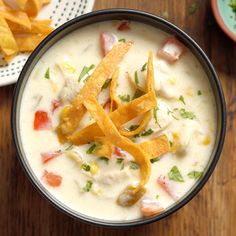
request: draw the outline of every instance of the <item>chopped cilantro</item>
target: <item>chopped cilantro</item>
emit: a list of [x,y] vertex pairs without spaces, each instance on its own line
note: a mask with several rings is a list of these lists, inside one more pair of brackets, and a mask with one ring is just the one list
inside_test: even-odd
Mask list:
[[71,144],[69,145],[64,149],[67,151],[72,150],[74,146],[75,145]]
[[130,102],[130,95],[128,94],[126,95],[119,95],[119,98],[124,102]]
[[82,164],[81,168],[86,171],[88,171],[86,172],[90,171],[91,168],[90,165],[86,164]]
[[181,95],[179,98],[180,101],[185,105],[186,104],[183,96]]
[[153,109],[153,114],[155,121],[156,124],[161,128],[161,127],[158,121],[157,116],[157,111],[160,109],[157,107]]
[[117,164],[121,164],[124,160],[123,158],[117,158],[116,161]]
[[171,141],[169,141],[170,148],[174,147],[173,146],[173,142]]
[[160,159],[161,158],[158,157],[150,159],[150,161],[152,164],[159,161]]
[[104,161],[107,165],[109,161],[109,159],[107,157],[103,156],[102,156],[98,158],[100,159],[98,160]]
[[102,89],[106,89],[109,85],[110,84],[112,79],[110,78],[106,80],[102,87]]
[[169,179],[177,182],[184,182],[184,180],[178,168],[176,167],[178,166],[173,166],[168,174]]
[[46,79],[50,79],[50,68],[48,67],[45,73],[44,78]]
[[85,83],[88,81],[91,76],[89,75],[82,81]]
[[199,178],[202,174],[203,172],[196,171],[192,171],[187,174],[189,178],[194,179],[195,179]]
[[159,199],[160,196],[158,195],[156,195],[156,199]]
[[96,143],[92,144],[88,150],[85,152],[88,154],[93,154],[96,148],[96,144],[94,144]]
[[190,7],[189,8],[189,12],[190,14],[194,14],[196,12],[197,8],[198,7],[196,3],[192,3]]
[[169,15],[167,10],[166,10],[162,12],[162,16],[167,19],[168,19]]
[[126,42],[126,39],[124,38],[122,38],[117,41],[121,42]]
[[183,108],[182,107],[179,111],[181,117],[187,119],[191,119],[191,120],[197,117],[195,115],[193,112],[187,111]]
[[147,62],[142,66],[141,71],[141,72],[145,71],[147,68]]
[[120,170],[123,170],[124,168],[125,163],[123,161],[121,164]]
[[92,181],[88,180],[86,184],[83,188],[83,191],[88,192],[91,190],[93,183]]
[[137,88],[133,96],[132,100],[137,98],[143,95],[144,93],[144,92],[138,89]]
[[197,93],[199,97],[201,94],[202,96],[202,91],[200,90],[199,89]]
[[147,136],[153,133],[154,132],[151,128],[147,130],[145,130],[139,134],[137,134],[133,137],[137,137],[135,138],[142,136]]
[[132,161],[131,160],[130,169],[136,170],[139,169],[139,166],[136,162]]
[[138,73],[139,72],[135,71],[134,76],[134,80],[136,84],[139,84]]
[[129,127],[129,131],[134,131],[135,130],[140,126],[138,125],[132,125]]
[[95,68],[95,65],[93,64],[92,63],[89,67],[85,66],[83,68],[79,76],[78,81],[80,82],[83,77],[87,74],[89,73],[89,71]]

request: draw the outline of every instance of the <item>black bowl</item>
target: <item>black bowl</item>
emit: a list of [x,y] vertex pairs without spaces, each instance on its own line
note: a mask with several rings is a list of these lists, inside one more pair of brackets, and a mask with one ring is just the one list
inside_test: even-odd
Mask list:
[[[56,207],[63,212],[71,216],[84,222],[107,227],[127,227],[141,225],[160,220],[170,215],[182,207],[192,199],[200,190],[204,185],[212,173],[215,167],[221,153],[224,141],[226,128],[226,110],[224,96],[220,82],[210,61],[202,50],[187,34],[171,23],[157,16],[141,11],[126,9],[111,9],[107,10],[96,11],[76,18],[62,25],[45,38],[33,52],[27,61],[19,77],[14,93],[12,112],[12,131],[18,158],[26,174],[38,191]],[[191,51],[199,61],[208,76],[209,81],[215,97],[217,113],[217,132],[215,144],[210,159],[203,175],[191,189],[177,202],[171,206],[164,212],[156,216],[148,218],[124,221],[108,221],[90,217],[77,212],[58,201],[53,195],[49,193],[36,177],[29,164],[26,157],[22,146],[19,129],[19,110],[25,86],[31,72],[35,65],[43,54],[56,42],[69,33],[89,24],[101,21],[108,21],[111,20],[128,20],[141,22],[153,26],[178,37]]]

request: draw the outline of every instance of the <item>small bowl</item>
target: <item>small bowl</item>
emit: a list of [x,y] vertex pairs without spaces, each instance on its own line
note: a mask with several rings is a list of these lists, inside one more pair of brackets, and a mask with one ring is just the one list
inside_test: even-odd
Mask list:
[[211,0],[211,5],[213,12],[215,18],[221,29],[235,42],[236,42],[236,12],[234,13],[232,9],[229,5],[232,2],[229,0],[224,0],[226,1],[218,0]]
[[[12,110],[12,132],[17,152],[18,158],[26,174],[38,191],[50,202],[57,208],[66,214],[84,222],[106,227],[115,227],[117,228],[141,225],[157,221],[166,217],[178,210],[190,201],[200,190],[204,185],[212,173],[219,158],[223,145],[226,128],[226,110],[224,97],[220,82],[212,65],[207,57],[200,47],[185,33],[173,24],[157,16],[141,11],[126,9],[108,9],[94,12],[78,17],[64,24],[57,29],[44,39],[31,55],[25,65],[21,73],[15,89]],[[208,76],[209,81],[215,97],[217,113],[217,122],[218,126],[215,144],[209,161],[206,167],[203,175],[195,185],[177,202],[171,206],[164,212],[158,215],[148,218],[123,221],[111,221],[93,218],[82,214],[70,208],[56,199],[43,185],[35,175],[28,162],[21,142],[19,126],[19,116],[20,106],[24,89],[30,74],[36,64],[40,58],[50,47],[67,34],[84,26],[97,22],[112,20],[128,20],[141,22],[153,26],[178,37],[198,59]]]

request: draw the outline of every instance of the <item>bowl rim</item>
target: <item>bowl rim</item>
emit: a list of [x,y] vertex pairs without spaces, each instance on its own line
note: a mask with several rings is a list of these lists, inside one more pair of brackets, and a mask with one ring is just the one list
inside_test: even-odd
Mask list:
[[[56,208],[67,215],[83,222],[98,226],[113,228],[123,228],[142,225],[158,221],[169,216],[181,208],[191,200],[203,187],[211,175],[219,159],[223,146],[226,129],[226,106],[222,87],[215,71],[209,59],[197,43],[183,31],[175,25],[160,17],[144,11],[124,8],[112,8],[110,9],[100,10],[85,14],[75,18],[65,23],[56,29],[45,38],[31,54],[24,66],[21,72],[14,90],[11,114],[11,127],[14,144],[15,144],[17,157],[27,177],[40,194],[45,198]],[[125,14],[140,15],[147,18],[161,22],[170,28],[173,32],[177,32],[191,44],[198,52],[206,64],[209,70],[216,87],[217,92],[219,96],[219,106],[221,110],[220,117],[221,122],[220,131],[220,138],[214,155],[206,173],[205,174],[196,186],[190,193],[174,206],[159,215],[149,218],[142,218],[132,222],[127,221],[121,222],[108,221],[84,215],[78,212],[77,213],[67,206],[62,204],[52,195],[43,188],[39,180],[33,176],[33,172],[29,165],[25,162],[21,150],[17,133],[17,123],[16,114],[18,102],[18,97],[20,93],[25,75],[30,65],[34,59],[43,48],[45,44],[51,40],[59,33],[66,28],[83,20],[101,15],[118,14],[116,13]]]
[[233,33],[225,23],[224,19],[220,13],[219,9],[218,2],[217,0],[211,0],[211,5],[213,13],[214,16],[218,24],[225,34],[235,42],[236,42],[236,34]]

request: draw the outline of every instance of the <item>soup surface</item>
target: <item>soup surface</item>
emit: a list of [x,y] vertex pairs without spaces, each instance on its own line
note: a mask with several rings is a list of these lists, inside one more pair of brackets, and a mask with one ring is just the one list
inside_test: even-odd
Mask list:
[[[114,220],[127,220],[154,215],[164,211],[186,194],[200,178],[209,160],[215,140],[216,126],[216,110],[213,94],[205,73],[194,55],[175,38],[162,31],[147,25],[135,22],[123,22],[113,21],[93,24],[71,33],[52,46],[42,57],[36,65],[27,82],[22,100],[20,116],[20,133],[25,154],[32,169],[45,188],[61,202],[71,208],[83,214],[101,219]],[[59,125],[66,134],[68,128],[60,125],[65,107],[73,106],[75,99],[88,81],[94,79],[93,74],[100,62],[113,53],[115,46],[122,48],[130,42],[127,51],[117,64],[119,70],[112,70],[96,97],[100,106],[95,108],[95,115],[88,107],[94,105],[94,101],[87,99],[83,104],[84,114],[76,127],[66,140],[59,139],[57,130]],[[154,106],[149,104],[143,105],[143,112],[130,120],[126,117],[126,122],[118,127],[108,126],[106,130],[101,128],[101,123],[114,122],[109,117],[104,122],[101,112],[105,112],[106,117],[116,110],[126,106],[137,99],[149,101],[153,90],[155,95]],[[83,132],[79,141],[76,135],[95,122],[102,130],[101,136],[97,137],[93,128],[87,133],[94,139],[86,142]],[[115,136],[121,139],[126,136],[123,149],[119,145],[119,141],[113,141],[110,133],[117,129],[120,134]],[[140,196],[133,200],[127,187],[141,190]],[[133,155],[136,151],[130,153],[126,145],[131,142],[137,150],[137,155]],[[154,71],[154,85],[147,86],[149,78],[151,84],[152,60]],[[134,131],[142,125],[142,121],[144,125],[140,132],[130,136],[129,132]],[[87,97],[94,91],[92,86],[86,92]],[[113,94],[116,98],[110,98],[113,85]],[[76,115],[65,119],[74,120]],[[143,97],[149,93],[149,98]],[[99,124],[98,119],[103,119]],[[99,112],[100,107],[103,111]],[[132,113],[131,109],[128,114]]]

